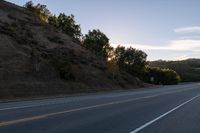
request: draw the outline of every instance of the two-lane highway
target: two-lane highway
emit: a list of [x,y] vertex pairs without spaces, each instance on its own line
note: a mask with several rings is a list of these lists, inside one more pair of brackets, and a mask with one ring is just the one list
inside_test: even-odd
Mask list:
[[0,133],[134,133],[138,132],[149,133],[192,133],[198,133],[200,130],[200,83],[192,83],[190,84],[171,86],[166,86],[157,88],[134,90],[87,95],[83,96],[65,97],[61,98],[25,101],[16,102],[0,103]]

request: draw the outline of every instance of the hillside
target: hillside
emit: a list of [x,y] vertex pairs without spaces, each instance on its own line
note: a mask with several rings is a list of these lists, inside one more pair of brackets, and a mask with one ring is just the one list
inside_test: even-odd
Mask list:
[[35,96],[66,94],[85,92],[101,91],[103,90],[118,89],[143,86],[142,82],[126,73],[122,73],[114,80],[109,77],[107,70],[106,62],[96,57],[96,56],[65,34],[51,26],[41,21],[29,11],[24,8],[1,0],[0,3],[0,98],[26,97]]
[[162,61],[162,60],[150,62],[150,66],[153,67],[169,68],[174,70],[181,76],[182,80],[183,81],[187,82],[191,82],[200,81],[200,59],[187,59],[189,60],[175,61]]

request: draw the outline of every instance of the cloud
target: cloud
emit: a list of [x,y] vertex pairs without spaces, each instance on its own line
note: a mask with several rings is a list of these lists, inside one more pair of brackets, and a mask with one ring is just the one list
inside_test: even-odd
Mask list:
[[[167,47],[159,46],[150,45],[140,44],[120,44],[122,46],[128,47],[132,47],[137,49],[148,50],[160,50],[169,49]],[[119,44],[110,44],[114,47],[117,47]]]
[[200,33],[200,26],[193,26],[191,27],[183,27],[174,29],[174,32],[179,33]]
[[[200,56],[200,37],[198,36],[200,33],[200,26],[194,26],[192,27],[183,27],[175,29],[174,28],[174,32],[179,33],[193,33],[193,34],[189,34],[189,37],[188,35],[180,37],[174,40],[171,40],[167,42],[164,44],[157,45],[155,44],[142,44],[138,43],[126,44],[120,44],[123,46],[127,47],[131,47],[142,50],[149,54],[150,56],[149,60],[155,60],[155,56],[158,59],[163,58],[161,59],[185,60],[183,59],[194,58],[199,58]],[[114,43],[110,45],[114,46],[112,47],[116,47],[119,45]],[[194,34],[195,32],[197,34]]]
[[[155,45],[138,44],[123,44],[123,46],[127,47],[131,47],[130,46],[137,49],[146,50],[165,50],[182,51],[189,51],[200,52],[200,40],[192,40],[188,39],[184,39],[182,40],[175,40],[171,41],[167,44],[163,46]],[[110,44],[114,47],[117,47],[118,44]]]
[[173,40],[175,41],[171,41],[169,47],[171,49],[177,50],[188,51],[200,51],[200,40]]
[[189,55],[183,55],[181,56],[174,59],[176,60],[185,60],[191,58]]

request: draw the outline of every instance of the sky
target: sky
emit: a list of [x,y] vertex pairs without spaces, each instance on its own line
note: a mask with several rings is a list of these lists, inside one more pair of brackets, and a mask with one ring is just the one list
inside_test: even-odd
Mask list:
[[[107,35],[110,39],[110,44],[115,47],[118,45],[122,45],[126,47],[133,47],[145,51],[148,55],[148,60],[182,60],[190,58],[200,58],[200,7],[200,0],[32,0],[34,4],[39,3],[46,5],[53,15],[54,14],[64,13],[68,15],[73,14],[77,23],[81,25],[82,31],[84,35],[90,30],[95,29],[99,29]],[[29,0],[6,0],[19,5],[23,5]]]

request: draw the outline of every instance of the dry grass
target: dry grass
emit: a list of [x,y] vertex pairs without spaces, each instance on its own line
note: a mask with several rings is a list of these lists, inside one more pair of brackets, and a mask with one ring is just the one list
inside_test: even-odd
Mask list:
[[123,88],[143,86],[142,82],[128,74],[120,74],[118,78],[114,79],[109,78],[106,72],[107,68],[107,64],[103,61],[87,50],[77,42],[71,39],[71,38],[47,24],[42,22],[28,11],[21,7],[2,1],[0,1],[0,74],[0,99],[3,98],[41,96],[87,92],[102,91]]

